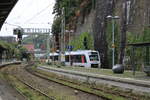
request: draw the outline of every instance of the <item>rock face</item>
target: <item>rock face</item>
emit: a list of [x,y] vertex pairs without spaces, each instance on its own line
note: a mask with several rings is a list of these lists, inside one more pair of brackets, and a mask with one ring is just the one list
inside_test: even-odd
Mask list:
[[[150,10],[149,6],[150,4],[150,0],[126,0],[127,2],[127,21],[128,31],[136,34],[140,34],[144,32],[143,31],[144,27],[145,27],[150,24]],[[121,16],[121,10],[123,2],[122,1],[124,0],[115,0],[115,8],[114,10],[115,14]]]
[[[121,19],[123,8],[123,1],[125,0],[96,0],[95,7],[96,8],[92,9],[90,13],[84,19],[84,23],[81,23],[81,18],[78,18],[76,30],[76,35],[78,35],[82,33],[83,32],[88,32],[92,34],[94,38],[94,48],[100,52],[102,67],[108,68],[108,64],[107,53],[108,47],[106,39],[106,34],[107,21],[106,16],[114,14],[112,15],[115,15],[120,16],[120,20],[118,20],[118,24],[120,25],[122,19]],[[144,30],[144,27],[146,27],[150,25],[150,10],[149,6],[150,4],[150,0],[126,0],[127,2],[127,31],[132,33],[133,34],[142,34]]]
[[129,30],[133,32],[134,33],[140,33],[138,34],[142,33],[144,27],[145,27],[150,24],[150,10],[149,6],[150,4],[150,0],[131,0],[131,8],[129,14],[129,24],[133,25],[132,26]]
[[78,35],[84,32],[87,32],[91,34],[93,33],[93,25],[96,11],[93,9],[92,9],[90,13],[89,12],[89,16],[88,14],[84,19],[84,23],[82,23],[83,18],[81,17],[79,17],[78,21],[76,27],[77,25],[76,34],[77,35]]

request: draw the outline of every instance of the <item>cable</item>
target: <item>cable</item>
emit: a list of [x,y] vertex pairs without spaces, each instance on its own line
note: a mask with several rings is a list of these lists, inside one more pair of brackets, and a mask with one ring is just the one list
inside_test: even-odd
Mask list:
[[38,16],[44,11],[51,6],[49,5],[47,6],[39,12],[37,13],[29,19],[24,22],[25,23],[29,22],[33,19]]
[[3,23],[11,26],[14,26],[21,27],[21,26],[13,24],[7,22]]

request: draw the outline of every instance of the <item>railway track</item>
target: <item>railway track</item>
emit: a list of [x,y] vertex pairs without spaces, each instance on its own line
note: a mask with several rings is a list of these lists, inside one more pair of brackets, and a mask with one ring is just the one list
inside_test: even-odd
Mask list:
[[[28,100],[28,98],[23,94],[19,91],[15,91],[16,89],[15,87],[15,90],[11,82],[6,79],[5,80],[4,74],[3,76],[1,72],[0,74],[1,76],[0,75],[1,80],[0,78],[1,82],[0,83],[2,89],[3,87],[4,86],[4,88],[1,92],[2,94],[0,95],[4,98],[3,99],[11,100],[9,99],[14,99],[18,100],[16,99]],[[5,62],[1,64],[0,65],[0,70],[4,68],[5,67],[9,66],[10,65],[16,65],[21,64],[21,61],[17,61],[13,62]],[[11,93],[13,94],[8,96],[9,93]],[[7,91],[6,95],[5,92],[5,91]],[[5,87],[4,85],[5,84]]]
[[[133,100],[142,100],[138,97],[136,96],[138,95],[131,95],[123,93],[119,92],[121,91],[113,92],[115,91],[110,91],[100,88],[93,87],[91,86],[90,88],[94,90],[101,91],[105,92],[103,93],[112,94],[117,96],[121,96],[121,97]],[[56,83],[64,85],[64,84],[55,80],[49,78],[49,76],[48,78],[46,74],[35,72],[37,71],[34,71],[31,69],[26,68],[26,69],[28,72],[33,74],[34,75],[38,77],[44,78],[46,80],[51,81],[55,81]],[[80,86],[82,84],[68,80],[61,78],[57,78],[57,80],[66,81],[64,82],[70,83],[74,85],[76,85]],[[90,86],[88,85],[90,84],[86,84],[83,86],[88,87]],[[107,98],[102,98],[108,100],[110,99]],[[75,87],[70,86],[69,87],[73,88]],[[75,88],[76,89],[78,90],[79,89]],[[67,84],[66,86],[68,86]],[[85,92],[84,90],[83,92]]]
[[[127,91],[121,90],[118,88],[117,92],[116,90],[112,91],[110,89],[112,88],[107,87],[109,88],[102,88],[93,86],[89,87],[94,90],[101,91],[103,91],[105,93],[112,94],[118,96],[122,96],[120,97],[126,98],[132,100],[143,100],[144,97],[144,100],[149,100],[150,97],[146,95],[140,94],[136,94],[136,92],[134,93],[135,92],[131,93],[133,91]],[[59,76],[57,78],[59,79],[57,80],[67,81],[69,83],[76,84],[77,85],[81,85],[76,82],[64,79],[65,78],[58,78]],[[85,84],[85,87],[87,87],[92,84]],[[39,68],[38,70],[40,70]],[[46,75],[45,73],[44,75]],[[102,85],[101,87],[103,87]],[[106,87],[105,85],[104,87]]]
[[[91,89],[99,91],[102,91],[109,94],[113,94],[119,96],[127,98],[134,100],[138,100],[137,97],[123,94],[124,93],[118,93],[120,92],[114,93],[103,89],[92,87],[90,87]],[[60,78],[56,78],[59,80],[63,81],[76,85],[80,86],[82,84],[79,84],[75,82],[68,80],[67,80]],[[47,80],[49,80],[51,79],[46,78],[46,76],[42,75],[38,74],[40,73],[33,72],[28,70],[29,72],[39,77],[43,78]],[[63,85],[65,84],[55,81],[56,83],[63,84]],[[83,86],[88,87],[89,87],[87,83],[86,85]],[[72,88],[74,87],[69,86]],[[50,80],[52,81],[54,81],[54,80]],[[84,90],[83,92],[85,92]],[[106,99],[105,97],[104,99]],[[66,86],[67,86],[67,85],[66,84]],[[75,89],[76,89],[76,88],[75,87]],[[77,88],[77,90],[78,90],[78,89]],[[81,91],[81,90],[80,89],[80,91]]]
[[[82,92],[82,94],[88,94],[89,97],[92,96],[95,98],[100,98],[98,99],[94,99],[95,100],[116,100],[111,98],[109,94],[111,94],[111,96],[117,96],[123,100],[144,100],[142,99],[140,99],[139,96],[126,94],[118,91],[116,92],[112,91],[108,91],[108,90],[104,88],[100,88],[92,86],[91,86],[88,84],[83,84],[85,85],[69,80],[67,80],[62,78],[54,77],[56,78],[51,78],[46,74],[41,73],[35,70],[31,69],[31,66],[25,67],[24,66],[20,67],[13,66],[13,67],[2,68],[4,72],[13,76],[20,82],[26,86],[27,87],[33,90],[43,96],[47,98],[49,99],[47,100],[55,100],[59,99],[52,95],[49,95],[49,91],[50,92],[54,91],[47,86],[51,86],[49,83],[53,82],[53,84],[58,84],[62,86],[66,86],[64,87],[67,88],[74,90],[74,92],[76,96],[80,93]],[[94,100],[92,99],[81,99],[82,100]],[[100,94],[102,93],[100,92],[107,94],[107,95]],[[40,79],[42,79],[42,81],[37,81]],[[40,83],[45,83],[42,85],[38,83]],[[81,100],[79,99],[74,99],[75,100]],[[143,99],[145,100],[149,100],[150,99]],[[86,87],[84,88],[79,88],[81,87]],[[85,89],[90,89],[90,91]],[[69,100],[73,100],[73,99],[69,99]],[[66,100],[65,98],[64,100]],[[46,86],[43,86],[44,85]]]
[[[23,84],[30,89],[31,89],[39,94],[44,96],[45,97],[49,100],[57,100],[53,97],[48,95],[39,89],[34,87],[34,86],[30,84],[24,80],[19,78],[17,75],[13,75],[13,78],[14,76],[17,80],[18,81]],[[4,64],[1,68],[1,69],[5,68],[7,69],[4,69],[6,73],[4,73],[4,75],[8,84],[12,87],[16,89],[18,93],[24,97],[26,99],[24,100],[29,100],[28,97],[19,90],[18,90],[14,84],[13,85],[13,80],[12,80],[7,76],[6,75],[6,74],[10,73],[5,70],[10,68],[10,66],[9,68],[6,66],[10,65],[8,66],[12,65],[13,64],[13,65],[17,63],[9,63],[11,64],[5,64],[7,65]],[[12,68],[12,69],[17,70],[13,68]]]
[[[57,100],[53,97],[51,97],[47,95],[47,94],[36,88],[24,81],[16,77],[14,78],[18,79],[16,80],[20,82],[30,89],[32,89],[34,91],[39,93],[39,94],[44,96],[50,100]],[[25,95],[14,86],[14,84],[10,83],[13,81],[9,82],[8,82],[10,86],[16,89],[18,93],[24,97],[26,99],[24,100],[29,100],[27,96]],[[7,81],[10,81],[8,78]]]
[[[16,91],[22,96],[23,96],[25,100],[28,100],[27,96],[26,96],[20,91]],[[7,79],[7,82],[11,87],[16,89],[17,90],[17,88],[15,88],[11,82]]]
[[24,81],[20,79],[18,79],[19,81],[28,87],[32,89],[37,92],[46,97],[50,100],[57,100],[55,98],[48,95],[42,91],[36,88]]
[[[29,88],[35,91],[48,98],[48,100],[56,100],[55,96],[51,96],[48,94],[54,92],[47,86],[51,86],[50,83],[53,82],[53,84],[57,84],[56,87],[57,87],[59,83],[59,87],[64,89],[61,90],[65,89],[69,91],[68,93],[70,93],[68,94],[72,93],[71,95],[73,94],[74,96],[69,99],[65,99],[65,96],[61,97],[65,100],[112,100],[110,99],[105,97],[92,93],[85,91],[75,88],[67,86],[68,85],[61,84],[58,82],[52,80],[48,80],[47,78],[42,77],[39,75],[37,75],[23,67],[19,67],[13,66],[12,67],[8,67],[3,69],[3,72],[7,73],[5,74],[10,74],[10,76],[12,76],[16,78],[17,80],[25,85]],[[79,99],[76,99],[77,98]]]
[[[72,88],[78,91],[80,91],[88,93],[92,95],[95,95],[102,98],[104,100],[111,100],[111,99],[101,96],[101,95],[90,92],[80,89],[74,87],[63,83],[64,82],[60,82],[56,80],[51,79],[47,77],[46,76],[36,72],[36,71],[31,70],[33,69],[27,68],[26,69],[27,71],[33,75],[34,75],[43,79],[47,80],[48,81],[52,81],[59,84]],[[61,79],[57,79],[60,80],[76,85],[80,85],[81,84],[73,83],[73,82]],[[93,89],[94,89],[94,88],[93,87]],[[97,88],[97,90],[98,90],[98,89]]]

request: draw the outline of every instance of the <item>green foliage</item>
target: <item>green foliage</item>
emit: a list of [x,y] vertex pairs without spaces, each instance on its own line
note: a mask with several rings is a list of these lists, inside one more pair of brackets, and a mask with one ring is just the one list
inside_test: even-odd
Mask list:
[[9,43],[2,41],[0,41],[0,49],[1,47],[0,53],[2,53],[2,55],[5,51],[6,57],[7,59],[12,58],[14,55],[16,49],[15,48],[15,44]]
[[6,50],[9,45],[9,44],[5,42],[0,40],[0,45],[1,49],[2,49]]
[[68,24],[70,19],[74,16],[75,16],[75,11],[78,9],[79,5],[79,1],[81,0],[56,0],[56,2],[53,10],[53,14],[55,14],[55,20],[53,21],[52,30],[52,34],[56,34],[55,35],[60,33],[61,31],[61,21],[63,17],[62,16],[62,10],[64,7],[65,11],[64,14],[65,12],[65,20],[66,24]]
[[150,28],[145,28],[144,31],[143,38],[143,42],[150,42]]
[[150,42],[150,29],[148,28],[144,28],[144,32],[141,34],[137,34],[129,32],[127,34],[127,38],[128,38],[127,42],[130,43],[137,43]]
[[69,44],[70,45],[74,46],[74,49],[72,50],[84,50],[85,48],[84,43],[84,39],[86,36],[87,40],[87,48],[93,50],[94,48],[94,44],[93,40],[94,42],[92,35],[87,32],[82,33],[80,36],[79,36],[72,40]]
[[0,41],[0,46],[1,52],[0,53],[4,55],[5,53],[5,59],[9,59],[14,58],[20,59],[19,60],[24,58],[29,59],[30,59],[29,55],[30,57],[30,54],[28,54],[26,49],[21,46],[17,46],[19,45],[14,43],[9,43],[2,41]]
[[60,33],[61,31],[61,17],[56,17],[58,18],[54,19],[52,27],[52,33],[55,35]]
[[[142,34],[137,34],[129,32],[127,32],[127,43],[137,43],[150,42],[150,30],[149,28],[145,28]],[[145,54],[146,48],[136,48],[135,51],[135,63],[137,67],[138,65],[137,69],[140,69],[141,68],[141,64],[145,62],[146,55]],[[108,51],[108,55],[110,56],[108,56],[110,64],[111,64],[112,60],[112,48],[111,50],[112,44],[112,23],[110,22],[108,22],[107,29],[107,41],[109,50]],[[116,46],[115,51],[115,59],[116,59],[115,63],[117,63],[117,61],[119,53],[120,37],[119,31],[119,27],[116,23],[115,25],[115,48]],[[126,51],[125,56],[130,56],[131,58],[131,48],[129,47],[127,47],[125,53]]]
[[66,14],[70,14],[68,16],[73,14],[76,8],[79,7],[79,6],[81,2],[81,0],[56,0],[55,7],[54,5],[53,13],[57,15],[55,16],[60,16],[61,15],[61,11],[64,6],[66,12],[68,13]]
[[[139,34],[131,33],[132,32],[127,32],[127,43],[145,43],[150,42],[150,29],[148,28],[144,28],[144,29],[143,33]],[[145,57],[146,59],[146,48],[142,47],[138,48],[135,48],[135,52],[134,56],[136,67],[137,65],[137,70],[140,70],[141,69],[141,65],[144,64],[146,64],[147,59],[146,61]],[[129,47],[127,48],[126,49],[126,54],[127,56],[131,56],[131,48]]]
[[[64,16],[65,18],[66,27],[68,24],[73,22],[73,20],[77,20],[78,19],[74,18],[82,15],[83,17],[83,21],[84,23],[84,19],[87,14],[91,11],[94,2],[92,1],[94,0],[56,0],[56,2],[53,10],[53,14],[55,14],[55,19],[53,23],[52,29],[52,33],[55,34],[56,34],[60,33],[61,29],[61,19],[63,18],[62,15],[62,11],[63,7],[65,11],[64,10],[65,16]],[[77,12],[79,12],[79,15],[76,15]]]

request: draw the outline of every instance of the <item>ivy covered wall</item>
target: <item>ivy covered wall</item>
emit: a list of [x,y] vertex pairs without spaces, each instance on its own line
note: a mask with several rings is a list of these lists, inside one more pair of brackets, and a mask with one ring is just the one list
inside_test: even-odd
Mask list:
[[[72,45],[74,47],[73,50],[83,50],[87,49],[94,50],[94,43],[93,36],[87,32],[85,32],[81,34],[80,35],[75,37],[69,44],[70,45]],[[85,39],[86,37],[86,41]],[[86,48],[86,46],[87,46],[87,47]]]

